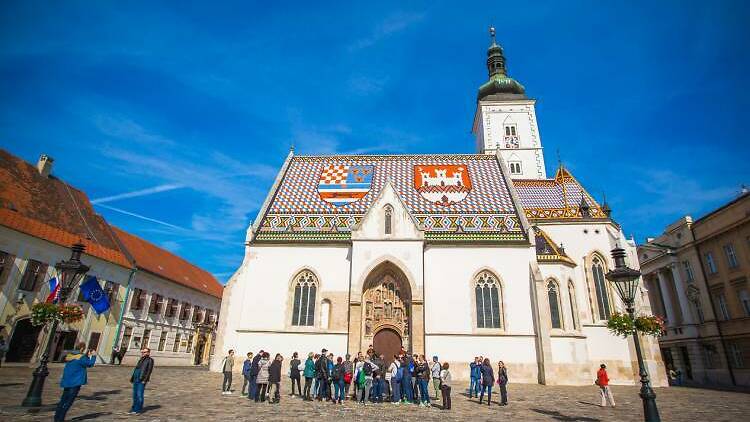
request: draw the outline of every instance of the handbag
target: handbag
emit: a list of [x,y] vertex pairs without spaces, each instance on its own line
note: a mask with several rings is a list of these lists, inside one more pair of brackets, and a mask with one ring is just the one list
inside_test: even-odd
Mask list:
[[344,381],[346,384],[350,384],[352,380],[352,373],[349,372],[344,374]]

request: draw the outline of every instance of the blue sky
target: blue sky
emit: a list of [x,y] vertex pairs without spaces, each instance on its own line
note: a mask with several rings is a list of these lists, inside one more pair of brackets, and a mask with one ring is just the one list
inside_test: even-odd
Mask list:
[[486,79],[487,26],[494,24],[506,54],[510,74],[525,85],[529,96],[537,99],[537,115],[549,173],[555,171],[557,154],[596,198],[605,193],[626,233],[641,241],[685,213],[698,216],[734,197],[743,183],[750,183],[747,125],[749,120],[750,6],[742,2],[541,2],[525,5],[503,2],[349,2],[342,4],[247,2],[220,3],[150,2],[6,2],[0,9],[0,146],[34,163],[41,152],[56,158],[54,173],[88,193],[99,211],[112,223],[167,248],[209,270],[224,282],[241,263],[245,234],[292,143],[299,153],[350,153],[474,152],[471,128],[477,89]]

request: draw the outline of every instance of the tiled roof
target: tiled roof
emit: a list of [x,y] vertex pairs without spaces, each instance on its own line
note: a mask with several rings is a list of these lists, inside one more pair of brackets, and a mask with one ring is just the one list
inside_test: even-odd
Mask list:
[[549,236],[549,235],[538,227],[534,227],[535,235],[535,243],[537,259],[540,263],[550,262],[567,264],[573,266],[577,265],[568,257],[561,244],[559,247]]
[[408,210],[425,232],[426,238],[492,238],[496,240],[519,240],[525,237],[509,191],[496,158],[488,155],[467,154],[463,155],[368,155],[332,156],[293,156],[291,160],[258,227],[257,240],[312,240],[349,239],[351,229],[358,223],[379,195],[385,184],[389,180]]
[[83,243],[86,247],[85,254],[105,260],[127,268],[131,267],[126,257],[119,249],[114,250],[79,236],[46,224],[34,219],[26,217],[15,211],[5,208],[0,208],[0,225],[7,227],[16,231],[48,241],[67,248],[73,244],[79,242]]
[[608,218],[600,206],[574,177],[564,167],[560,167],[554,179],[543,179],[539,180],[525,179],[514,179],[513,183],[527,218],[532,220],[539,219],[579,219],[584,218],[580,209],[582,196],[589,207],[589,218]]
[[135,260],[137,267],[186,287],[207,293],[218,298],[222,298],[223,288],[211,274],[183,259],[143,239],[112,226],[113,230],[125,247]]
[[88,198],[84,193],[53,176],[45,177],[40,175],[36,167],[0,148],[0,207],[14,210],[23,216],[67,232],[82,239],[88,239],[106,248],[120,250],[108,228],[105,220],[95,212]]

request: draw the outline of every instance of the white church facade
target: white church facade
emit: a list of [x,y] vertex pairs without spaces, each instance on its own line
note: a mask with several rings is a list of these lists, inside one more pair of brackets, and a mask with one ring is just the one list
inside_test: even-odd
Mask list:
[[[613,383],[635,384],[637,364],[632,341],[611,335],[606,327],[608,315],[623,308],[604,276],[613,265],[609,252],[618,244],[628,252],[628,265],[638,268],[634,243],[626,238],[605,204],[598,203],[562,165],[551,179],[547,177],[533,99],[526,98],[524,87],[507,75],[503,53],[493,36],[487,61],[490,78],[479,90],[474,126],[477,154],[363,155],[288,156],[255,222],[248,229],[244,261],[224,290],[216,349],[211,368],[218,371],[224,352],[232,348],[241,356],[261,349],[289,357],[295,350],[302,356],[325,347],[337,356],[367,350],[370,345],[388,357],[401,348],[448,362],[456,379],[468,379],[468,363],[478,354],[507,363],[513,382],[590,385],[600,363],[606,363]],[[667,385],[656,341],[645,339],[644,352],[654,385]],[[639,297],[638,311],[651,313],[645,289]]]

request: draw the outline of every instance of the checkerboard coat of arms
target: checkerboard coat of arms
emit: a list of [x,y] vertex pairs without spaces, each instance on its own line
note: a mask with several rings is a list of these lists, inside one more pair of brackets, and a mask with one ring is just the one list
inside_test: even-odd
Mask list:
[[414,165],[414,184],[415,188],[423,198],[437,205],[448,206],[459,202],[466,198],[472,188],[471,180],[466,165]]
[[338,207],[346,205],[357,201],[365,196],[370,191],[374,170],[374,165],[329,165],[322,170],[317,190],[321,200],[332,204]]

